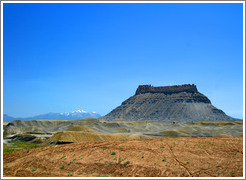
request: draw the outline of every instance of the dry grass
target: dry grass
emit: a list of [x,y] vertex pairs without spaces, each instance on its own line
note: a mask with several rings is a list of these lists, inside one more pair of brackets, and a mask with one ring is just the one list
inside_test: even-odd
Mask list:
[[232,122],[198,122],[193,124],[202,125],[231,125],[236,124],[243,125],[243,121],[236,121]]
[[94,130],[88,127],[84,126],[75,126],[70,128],[66,131],[78,131],[89,132],[93,132]]
[[76,122],[77,121],[78,122],[89,123],[93,123],[100,122],[100,120],[95,118],[87,118],[83,119],[73,120]]
[[163,130],[165,131],[161,131],[159,134],[165,137],[189,137],[190,135],[188,132],[180,130]]
[[132,139],[135,137],[132,137],[128,134],[115,135],[105,134],[99,134],[87,132],[68,131],[67,131],[60,131],[62,132],[58,132],[48,139],[48,141],[53,143],[60,142],[76,142],[93,141],[99,141],[108,140],[125,139]]

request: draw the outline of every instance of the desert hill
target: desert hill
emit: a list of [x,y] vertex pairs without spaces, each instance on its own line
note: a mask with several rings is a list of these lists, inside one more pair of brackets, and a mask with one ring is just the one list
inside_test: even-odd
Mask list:
[[111,121],[152,121],[164,123],[183,122],[205,122],[214,121],[218,122],[225,121],[236,121],[239,119],[232,118],[225,114],[222,110],[218,109],[212,105],[210,100],[204,95],[199,92],[194,84],[185,84],[187,85],[174,86],[170,86],[156,87],[149,85],[142,85],[137,88],[135,95],[124,101],[121,105],[110,112],[110,113],[100,119]]
[[6,139],[40,142],[40,140],[44,140],[49,143],[68,143],[88,141],[98,141],[118,139],[127,139],[138,138],[136,139],[159,137],[211,137],[223,135],[232,136],[243,136],[243,126],[242,121],[226,122],[209,122],[164,124],[163,123],[147,121],[103,121],[99,119],[81,119],[79,120],[36,120],[24,121],[18,120],[8,123],[4,128],[4,134]]
[[115,140],[96,142],[86,142],[62,145],[57,145],[49,147],[44,147],[3,154],[3,176],[6,177],[94,177],[243,177],[243,137],[223,137],[203,138],[199,138],[162,138],[142,139],[120,140]]

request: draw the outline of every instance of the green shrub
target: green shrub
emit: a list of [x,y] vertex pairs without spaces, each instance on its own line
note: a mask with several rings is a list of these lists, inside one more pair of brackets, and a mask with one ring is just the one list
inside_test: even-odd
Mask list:
[[107,175],[101,175],[103,176],[98,176],[101,177],[110,177]]
[[125,158],[119,157],[118,164],[119,164],[127,158]]
[[130,161],[127,161],[123,164],[126,165],[130,164]]
[[29,151],[29,149],[28,149],[24,152],[28,153]]
[[66,157],[66,155],[64,155],[60,158],[62,159]]

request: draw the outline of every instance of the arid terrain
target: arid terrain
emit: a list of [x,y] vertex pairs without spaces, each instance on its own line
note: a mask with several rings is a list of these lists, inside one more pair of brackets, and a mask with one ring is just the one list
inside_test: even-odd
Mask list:
[[227,122],[207,122],[166,124],[144,121],[119,121],[109,122],[96,119],[82,119],[72,121],[56,120],[13,121],[5,126],[4,131],[3,157],[4,161],[4,176],[9,177],[27,177],[31,176],[40,177],[65,177],[69,176],[78,177],[169,177],[187,177],[191,176],[198,177],[239,177],[243,176],[243,121]]
[[160,138],[139,139],[117,140],[86,142],[42,147],[3,154],[4,163],[4,177],[65,177],[69,176],[76,177],[193,177],[243,177],[243,137],[234,137],[222,136],[220,137],[200,137]]
[[124,139],[148,138],[159,137],[211,137],[223,135],[231,136],[235,137],[243,135],[243,121],[227,122],[208,122],[186,123],[165,124],[161,123],[146,121],[103,121],[99,119],[81,119],[79,120],[36,120],[24,121],[16,120],[6,125],[4,129],[4,138],[6,141],[10,140],[14,141],[19,140],[31,142],[36,141],[54,143],[75,143],[87,141],[111,140]]

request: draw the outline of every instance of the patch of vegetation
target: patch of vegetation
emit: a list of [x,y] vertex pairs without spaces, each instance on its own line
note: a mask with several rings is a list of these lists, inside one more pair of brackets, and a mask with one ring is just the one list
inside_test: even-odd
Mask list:
[[127,161],[123,164],[126,165],[130,164],[130,161]]
[[6,130],[4,128],[3,131],[4,129],[3,134],[3,138],[4,138],[8,135]]
[[[71,165],[72,162],[77,160],[78,159],[74,159],[67,164],[70,165]],[[82,159],[81,157],[79,160]]]
[[41,147],[44,145],[33,144],[21,141],[17,141],[15,142],[14,142],[10,144],[3,143],[3,151],[4,155],[6,153],[10,153],[22,150],[25,150],[26,153],[28,153],[30,149],[37,148],[37,147]]
[[30,170],[33,172],[37,170],[38,169],[34,168]]
[[74,175],[70,172],[69,174],[68,172],[68,176],[72,176]]
[[117,153],[113,152],[112,151],[111,155],[115,155]]
[[28,148],[27,150],[23,152],[27,153],[29,152],[29,149]]
[[64,165],[63,166],[62,165],[60,169],[64,169],[65,168]]
[[144,156],[141,157],[144,158]]
[[100,175],[102,176],[98,176],[101,177],[110,177],[107,175]]
[[165,156],[162,160],[164,163],[166,161],[166,157]]
[[205,149],[210,146],[203,145],[202,148],[203,149]]
[[120,157],[118,161],[118,165],[119,164],[127,158],[124,158]]
[[185,162],[188,164],[190,164],[190,162]]
[[60,158],[62,159],[66,157],[66,155],[64,155]]
[[105,164],[112,164],[114,162],[110,161],[105,161]]

